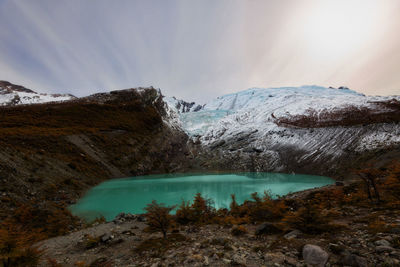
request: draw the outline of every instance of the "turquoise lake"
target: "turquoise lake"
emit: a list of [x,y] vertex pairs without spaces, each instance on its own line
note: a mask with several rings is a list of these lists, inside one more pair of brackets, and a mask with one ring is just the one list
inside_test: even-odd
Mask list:
[[334,183],[333,179],[321,176],[293,174],[269,173],[258,173],[210,174],[180,174],[152,175],[110,180],[102,183],[88,191],[86,195],[75,204],[69,207],[72,213],[89,221],[101,215],[105,217],[107,221],[112,220],[119,212],[132,213],[144,213],[143,208],[153,200],[169,205],[180,204],[184,200],[188,200],[192,201],[195,194],[200,192],[204,197],[213,199],[215,208],[228,208],[231,201],[231,194],[235,194],[239,204],[250,198],[251,193],[258,192],[261,194],[265,191],[271,192],[272,196],[283,195],[293,192],[324,186]]

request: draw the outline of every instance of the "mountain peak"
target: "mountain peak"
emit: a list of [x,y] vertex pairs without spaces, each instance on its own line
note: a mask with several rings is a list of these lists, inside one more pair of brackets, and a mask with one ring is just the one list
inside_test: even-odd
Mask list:
[[77,98],[70,94],[48,94],[38,93],[34,91],[23,86],[14,84],[7,81],[1,80],[0,83],[0,106],[9,106],[25,104],[30,104],[50,102],[59,101],[64,101],[69,100]]
[[18,85],[13,84],[7,81],[1,80],[0,81],[0,93],[12,92],[12,91],[30,93],[35,93],[33,90],[25,88],[24,86]]

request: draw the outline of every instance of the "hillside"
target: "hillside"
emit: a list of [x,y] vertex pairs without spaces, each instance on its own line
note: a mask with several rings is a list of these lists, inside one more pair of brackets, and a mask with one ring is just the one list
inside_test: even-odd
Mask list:
[[[186,134],[164,122],[167,116],[160,93],[152,88],[143,88],[118,91],[91,96],[66,102],[16,106],[0,108],[0,186],[0,220],[15,216],[23,228],[45,227],[50,224],[49,219],[64,224],[66,214],[58,214],[69,204],[75,201],[89,188],[108,178],[133,176],[142,174],[176,172],[186,169],[188,154],[186,146]],[[45,229],[50,236],[68,231],[68,228],[54,226],[53,230]],[[34,220],[34,225],[30,224]]]

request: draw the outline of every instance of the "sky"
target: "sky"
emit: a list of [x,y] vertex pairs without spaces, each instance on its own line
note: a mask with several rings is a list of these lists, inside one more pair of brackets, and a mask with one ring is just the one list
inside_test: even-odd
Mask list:
[[99,92],[143,86],[159,87],[164,95],[173,96],[190,101],[205,102],[217,96],[254,87],[269,87],[315,85],[339,87],[345,86],[368,95],[387,95],[400,94],[400,0],[181,0],[84,0],[0,0],[0,79],[23,85],[38,92],[57,93],[71,93],[79,97]]

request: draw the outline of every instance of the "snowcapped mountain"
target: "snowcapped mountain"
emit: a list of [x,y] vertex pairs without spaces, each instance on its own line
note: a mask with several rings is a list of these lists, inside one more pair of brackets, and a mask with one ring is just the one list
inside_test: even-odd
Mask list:
[[316,86],[302,86],[300,87],[264,88],[253,88],[243,91],[237,93],[229,94],[219,97],[205,104],[202,109],[195,113],[180,114],[183,127],[190,135],[201,135],[209,138],[203,138],[203,141],[210,141],[215,133],[228,130],[229,128],[239,130],[250,127],[258,128],[262,125],[269,124],[273,124],[273,118],[291,115],[296,115],[305,114],[311,110],[318,112],[343,108],[349,106],[363,107],[371,106],[373,102],[382,101],[400,97],[376,97],[366,96],[343,86],[339,89]]
[[187,102],[183,100],[176,99],[175,97],[164,97],[163,99],[168,105],[171,109],[178,113],[196,112],[202,109],[203,107],[200,105],[196,105],[196,103],[194,102]]
[[64,101],[74,99],[77,97],[69,94],[49,94],[37,93],[20,85],[16,85],[6,81],[0,81],[0,106],[4,106],[26,104],[30,104],[50,102],[59,101]]
[[[253,171],[296,172],[315,174],[337,175],[338,170],[350,170],[356,162],[364,162],[368,159],[377,159],[379,155],[386,155],[400,151],[400,96],[366,96],[344,87],[336,88],[316,86],[303,86],[299,87],[265,88],[255,88],[219,97],[203,105],[163,96],[158,90],[132,89],[101,93],[77,99],[79,103],[112,101],[116,97],[126,100],[137,96],[157,107],[164,122],[172,132],[182,134],[180,141],[191,147],[190,155],[195,161],[194,165],[200,169]],[[38,103],[76,99],[71,95],[40,94],[21,86],[0,80],[0,106]],[[191,137],[187,143],[187,136],[181,132],[182,129]]]
[[193,139],[212,151],[208,156],[212,158],[218,155],[220,164],[225,159],[227,167],[233,162],[237,162],[237,169],[250,169],[261,171],[275,171],[302,170],[313,174],[313,170],[304,170],[304,165],[316,166],[318,162],[331,163],[332,170],[338,165],[333,163],[347,156],[372,150],[400,144],[400,127],[398,123],[384,123],[400,112],[400,96],[366,96],[344,87],[336,88],[329,88],[318,86],[303,86],[299,87],[265,88],[253,88],[236,93],[224,95],[205,104],[202,109],[195,112],[180,113],[181,126]]

